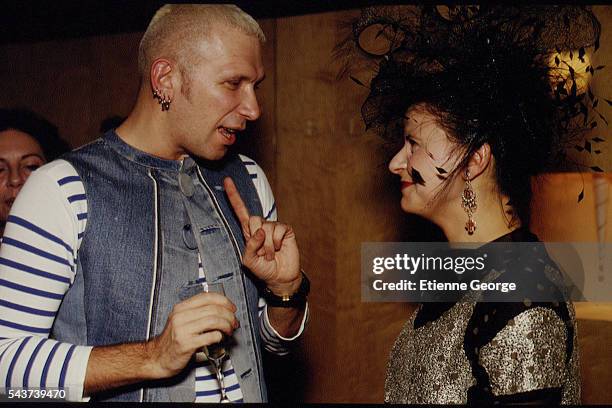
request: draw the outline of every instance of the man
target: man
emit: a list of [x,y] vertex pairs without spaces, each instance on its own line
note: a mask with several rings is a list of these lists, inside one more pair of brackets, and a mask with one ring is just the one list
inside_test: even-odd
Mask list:
[[[264,77],[260,45],[265,39],[256,21],[233,5],[166,5],[153,18],[140,44],[139,61],[142,83],[134,110],[119,128],[35,172],[16,201],[6,227],[6,240],[0,251],[0,338],[0,378],[7,394],[14,388],[58,388],[66,391],[69,399],[89,398],[134,401],[219,401],[222,394],[232,401],[260,402],[266,400],[259,341],[269,350],[284,354],[286,345],[302,332],[307,313],[308,283],[299,266],[299,253],[291,227],[275,222],[275,206],[265,175],[252,160],[226,153],[242,129],[261,114],[254,90]],[[223,367],[223,391],[210,366],[194,358],[202,348],[222,341],[230,354]],[[203,292],[202,283],[223,284],[225,294]],[[258,311],[258,293],[262,293],[268,304]]]

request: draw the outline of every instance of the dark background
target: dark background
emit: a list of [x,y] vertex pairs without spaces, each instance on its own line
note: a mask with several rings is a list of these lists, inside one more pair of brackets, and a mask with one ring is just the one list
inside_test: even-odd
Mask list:
[[[30,1],[0,1],[2,9],[0,16],[0,44],[9,43],[59,39],[144,31],[156,10],[168,1],[155,0],[147,1],[142,0],[78,1],[69,1],[46,2],[28,0]],[[348,9],[378,3],[374,1],[260,1],[236,1],[232,2],[257,19],[274,18]],[[227,1],[209,1],[206,3],[227,3]]]

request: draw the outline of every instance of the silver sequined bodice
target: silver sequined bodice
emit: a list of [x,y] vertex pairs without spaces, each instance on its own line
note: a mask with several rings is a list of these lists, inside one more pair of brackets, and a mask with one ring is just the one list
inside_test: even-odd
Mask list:
[[[385,402],[419,404],[427,403],[444,404],[454,403],[465,404],[467,400],[467,390],[477,382],[472,374],[470,363],[464,351],[464,335],[475,306],[476,302],[458,302],[438,318],[414,330],[414,322],[418,309],[405,324],[391,351],[385,386]],[[493,395],[500,396],[546,388],[562,387],[562,403],[580,403],[580,390],[577,341],[574,329],[572,356],[566,365],[566,325],[552,310],[537,306],[520,313],[501,330],[478,353],[479,362],[488,372]],[[568,304],[571,319],[569,323],[575,325],[573,305]]]

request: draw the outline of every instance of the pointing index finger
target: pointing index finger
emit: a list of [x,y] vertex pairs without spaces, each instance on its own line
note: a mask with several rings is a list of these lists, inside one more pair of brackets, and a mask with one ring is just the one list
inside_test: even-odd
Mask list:
[[224,188],[229,200],[232,207],[238,219],[242,226],[245,235],[249,236],[249,222],[250,216],[249,212],[240,195],[233,181],[229,176],[224,179]]

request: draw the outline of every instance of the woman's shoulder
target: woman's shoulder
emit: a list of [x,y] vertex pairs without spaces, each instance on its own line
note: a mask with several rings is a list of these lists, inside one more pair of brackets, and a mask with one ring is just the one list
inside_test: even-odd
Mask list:
[[543,332],[556,331],[559,326],[565,330],[574,328],[574,314],[571,302],[534,302],[526,299],[522,302],[480,302],[476,304],[468,326],[468,334],[471,331],[475,344],[481,348],[503,333],[518,333],[526,330]]
[[[481,346],[481,354],[485,349],[522,348],[521,344],[527,348],[535,349],[527,345],[536,345],[565,348],[568,326],[573,327],[573,319],[564,319],[562,311],[551,304],[543,304],[528,308],[507,306],[492,309],[492,324],[487,328],[490,332],[488,341]],[[564,308],[566,305],[559,305],[559,309]],[[482,331],[486,333],[487,327]]]
[[574,351],[575,322],[571,303],[542,302],[533,304],[525,303],[481,303],[477,304],[467,329],[465,339],[465,351],[474,366],[480,367],[486,371],[490,390],[496,396],[516,394],[541,389],[562,387],[567,378],[566,366]]

